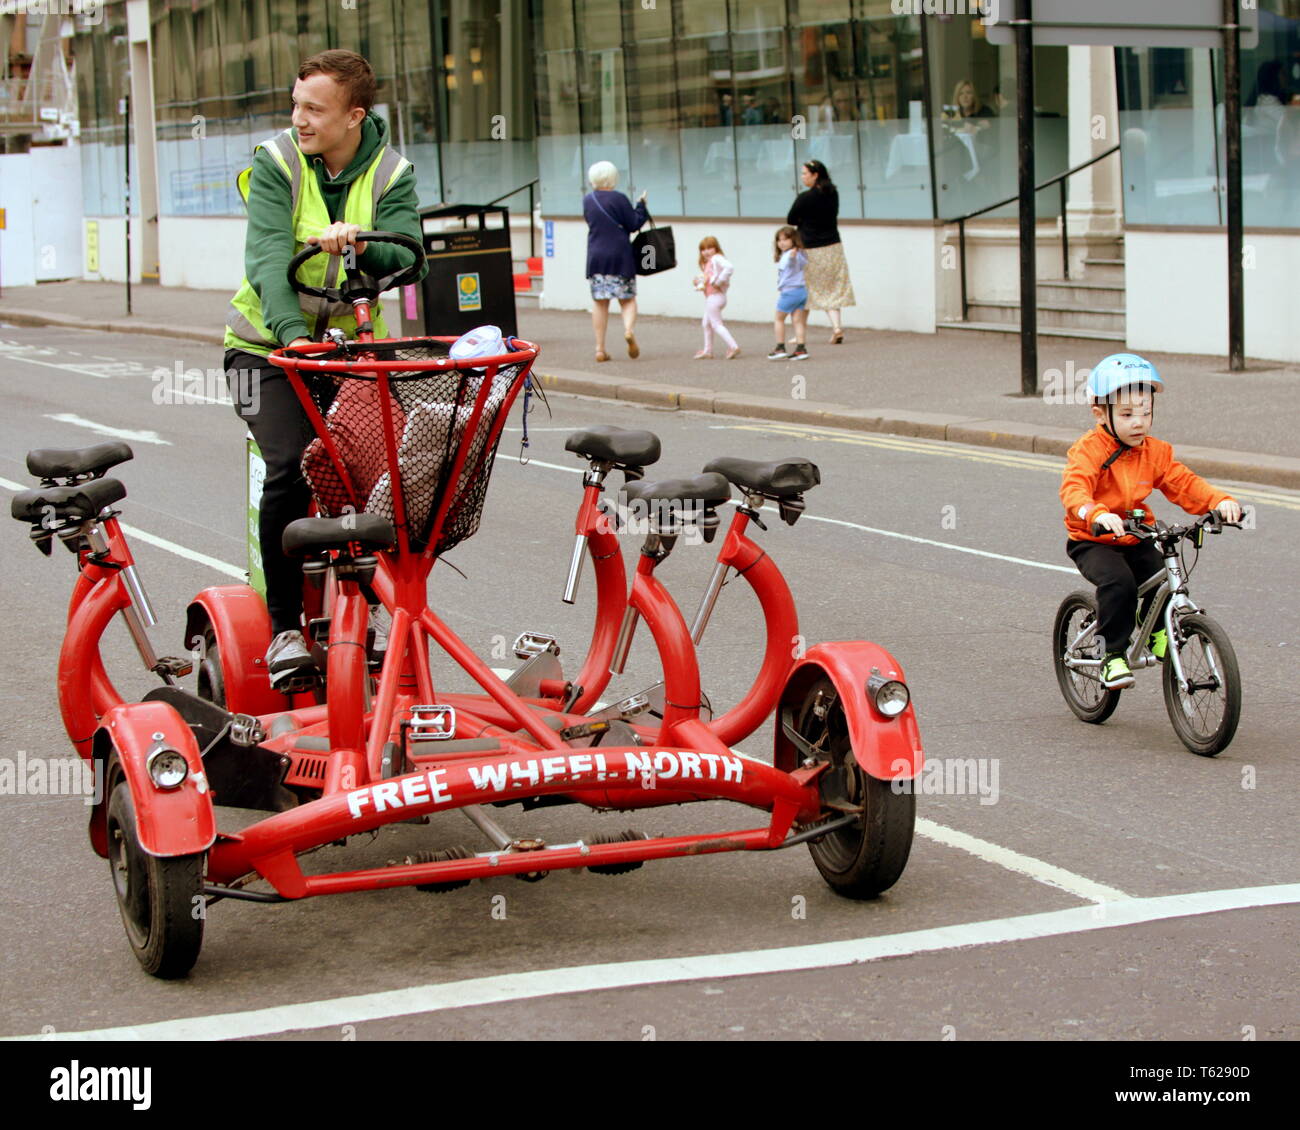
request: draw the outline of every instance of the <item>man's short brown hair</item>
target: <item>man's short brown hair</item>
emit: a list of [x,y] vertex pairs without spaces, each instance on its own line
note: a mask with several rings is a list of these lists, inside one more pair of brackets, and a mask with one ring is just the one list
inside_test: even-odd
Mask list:
[[314,55],[301,64],[297,75],[298,79],[304,79],[319,73],[330,75],[343,87],[349,108],[360,107],[368,112],[373,107],[376,85],[375,75],[367,60],[358,54],[349,50],[332,49]]

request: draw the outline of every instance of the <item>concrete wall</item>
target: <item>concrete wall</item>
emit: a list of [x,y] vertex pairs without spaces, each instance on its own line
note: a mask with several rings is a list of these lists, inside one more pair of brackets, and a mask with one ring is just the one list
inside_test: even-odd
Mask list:
[[0,287],[35,286],[36,278],[33,236],[33,196],[31,178],[31,162],[27,154],[0,154],[0,207],[6,211],[6,227],[0,234]]
[[[842,225],[840,229],[858,305],[843,311],[846,326],[935,333],[937,280],[942,232],[930,226]],[[697,270],[698,242],[707,234],[716,237],[736,269],[725,317],[735,321],[770,322],[776,301],[776,273],[772,245],[779,222],[731,220],[714,222],[671,221],[677,249],[678,267],[662,274],[638,279],[638,310],[649,315],[701,317],[704,302],[690,284]],[[544,259],[545,278],[542,304],[546,309],[590,309],[590,289],[585,277],[587,227],[582,219],[556,218],[554,257]],[[826,313],[813,313],[814,325],[829,325]]]
[[[1127,327],[1128,343],[1131,349],[1227,355],[1227,269],[1226,232],[1129,231],[1125,235]],[[1295,316],[1295,287],[1300,275],[1300,234],[1264,234],[1247,231],[1244,235],[1244,293],[1245,351],[1249,358],[1300,362],[1300,335]]]
[[[83,265],[83,277],[90,280],[125,282],[126,275],[125,220],[123,216],[84,216],[82,228],[83,245],[85,237],[85,222],[93,221],[99,224],[99,271],[93,272]],[[132,215],[131,263],[133,283],[141,281],[141,237],[142,221],[140,217]]]

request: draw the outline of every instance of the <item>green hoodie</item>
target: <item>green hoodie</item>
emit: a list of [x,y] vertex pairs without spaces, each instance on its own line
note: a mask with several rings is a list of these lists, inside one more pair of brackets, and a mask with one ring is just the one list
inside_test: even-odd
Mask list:
[[[291,186],[271,156],[260,148],[255,153],[249,187],[248,224],[245,256],[246,276],[261,300],[263,321],[282,344],[311,335],[297,296],[286,279],[286,268],[296,251],[293,229]],[[307,157],[333,222],[342,219],[348,188],[363,173],[387,139],[388,128],[384,120],[370,110],[362,124],[362,139],[355,157],[337,178],[330,179],[320,155]],[[414,168],[403,173],[377,206],[373,230],[395,232],[422,243],[422,227],[418,216]],[[357,261],[362,270],[377,278],[408,265],[409,255],[395,245],[371,243]],[[427,272],[427,260],[422,264],[421,277]]]

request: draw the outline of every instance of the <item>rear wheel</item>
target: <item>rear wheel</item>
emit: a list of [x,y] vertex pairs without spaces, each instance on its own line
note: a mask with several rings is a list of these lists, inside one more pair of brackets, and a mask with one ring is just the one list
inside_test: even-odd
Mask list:
[[1095,597],[1091,592],[1079,590],[1067,596],[1058,608],[1053,629],[1053,661],[1060,690],[1068,706],[1081,720],[1098,725],[1110,717],[1118,705],[1121,691],[1104,688],[1100,680],[1100,667],[1077,668],[1066,666],[1065,658],[1102,660],[1100,641],[1092,633],[1083,644],[1076,646],[1075,642],[1095,623],[1098,615]]
[[201,652],[196,668],[197,672],[197,696],[224,708],[226,704],[226,695],[220,650],[215,630],[210,622],[204,625],[202,633],[199,637]]
[[1216,756],[1232,741],[1239,721],[1241,702],[1241,681],[1235,652],[1224,630],[1211,618],[1202,614],[1188,614],[1175,622],[1176,639],[1170,641],[1171,648],[1177,648],[1180,664],[1188,684],[1187,692],[1180,687],[1172,658],[1166,655],[1163,681],[1165,702],[1171,722],[1179,738],[1191,752],[1204,756]]
[[831,763],[818,780],[831,819],[856,808],[857,821],[808,844],[814,862],[828,885],[842,896],[869,900],[894,885],[903,872],[910,852],[915,820],[915,797],[913,791],[895,792],[889,783],[870,776],[861,769],[851,747],[847,718],[833,681],[824,677],[810,687],[801,703],[783,710],[783,718],[809,746],[813,758]]
[[186,976],[197,960],[202,945],[204,925],[203,876],[205,853],[165,859],[147,854],[139,843],[134,805],[127,781],[119,773],[108,802],[107,827],[110,866],[119,909],[132,951],[146,972],[165,980]]

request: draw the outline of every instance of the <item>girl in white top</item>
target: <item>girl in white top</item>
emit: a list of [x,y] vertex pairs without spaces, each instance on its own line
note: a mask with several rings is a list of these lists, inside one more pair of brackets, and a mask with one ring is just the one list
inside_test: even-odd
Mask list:
[[704,292],[706,307],[702,322],[704,334],[704,348],[694,355],[695,359],[712,359],[714,330],[727,346],[726,359],[733,359],[741,353],[738,344],[722,322],[721,313],[726,304],[726,293],[735,267],[723,257],[720,245],[715,237],[705,237],[699,244],[701,273],[692,281],[696,289]]

